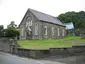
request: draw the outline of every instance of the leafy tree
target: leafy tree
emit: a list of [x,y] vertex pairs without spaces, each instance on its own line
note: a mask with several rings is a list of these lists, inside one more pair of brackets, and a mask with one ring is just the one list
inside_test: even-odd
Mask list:
[[6,30],[6,37],[12,37],[13,38],[18,37],[19,39],[19,29],[18,31],[17,26],[13,20],[8,26]]
[[15,38],[17,36],[18,38],[19,34],[19,31],[11,27],[10,27],[6,29],[6,37],[10,37]]
[[8,27],[17,28],[17,26],[14,21],[10,21],[12,22],[8,25]]
[[0,25],[0,30],[3,30],[4,28],[4,26],[2,25]]
[[85,32],[85,12],[83,11],[77,12],[71,11],[73,12],[67,12],[63,14],[61,14],[57,17],[64,23],[68,23],[72,22],[74,26],[75,31],[75,35],[79,35],[83,32]]
[[69,12],[62,14],[61,14],[57,17],[64,23],[68,23],[72,22],[74,26],[75,29],[78,29],[85,28],[85,24],[84,26],[85,22],[85,12],[83,11],[77,12],[71,11],[73,12]]
[[0,37],[3,37],[4,36],[3,29],[4,29],[3,25],[0,25]]

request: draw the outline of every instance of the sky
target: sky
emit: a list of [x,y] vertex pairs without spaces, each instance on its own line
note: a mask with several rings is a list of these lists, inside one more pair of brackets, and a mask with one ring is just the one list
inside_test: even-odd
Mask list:
[[67,23],[65,24],[66,28],[67,29],[73,29],[74,28],[73,23]]
[[4,25],[5,27],[6,28],[8,24],[10,24],[11,21],[15,21],[16,24],[19,25],[27,10],[29,8],[42,12],[56,17],[57,16],[61,14],[62,13],[64,13],[70,11],[75,11],[76,12],[81,11],[85,11],[85,0],[0,0],[0,25]]

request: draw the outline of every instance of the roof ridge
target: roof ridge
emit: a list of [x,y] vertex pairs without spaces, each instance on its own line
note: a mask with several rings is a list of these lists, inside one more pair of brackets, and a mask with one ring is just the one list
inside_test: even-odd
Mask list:
[[48,14],[38,11],[37,11],[33,9],[29,8],[28,10],[34,14],[39,20],[46,21],[50,23],[52,23],[64,26],[64,25],[58,18]]
[[43,14],[48,15],[52,17],[56,17],[49,14],[43,13],[45,12],[38,11],[34,9],[28,8],[28,10],[32,10]]
[[55,18],[60,21],[58,18],[49,14],[47,14],[43,12],[38,11],[30,8],[28,8],[28,10],[32,10],[43,14],[53,17],[55,20]]

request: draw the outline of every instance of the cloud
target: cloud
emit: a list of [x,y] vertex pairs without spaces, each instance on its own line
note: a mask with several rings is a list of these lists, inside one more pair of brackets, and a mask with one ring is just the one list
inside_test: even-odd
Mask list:
[[83,6],[85,6],[84,1],[85,3],[85,0],[0,0],[1,5],[0,6],[0,24],[6,25],[4,26],[6,27],[11,21],[15,21],[16,24],[19,24],[21,21],[28,8],[31,8],[45,13],[49,14],[53,16],[57,16],[62,13],[64,13],[70,11],[81,11],[81,10],[85,11],[85,7]]
[[0,0],[0,6],[2,4],[2,0]]

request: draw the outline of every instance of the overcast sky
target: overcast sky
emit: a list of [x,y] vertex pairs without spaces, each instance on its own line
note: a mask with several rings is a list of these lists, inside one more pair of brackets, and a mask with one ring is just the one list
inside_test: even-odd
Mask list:
[[17,25],[20,24],[21,21],[28,8],[34,9],[45,13],[48,14],[52,15],[53,16],[57,16],[62,13],[64,13],[70,11],[76,11],[77,12],[83,10],[81,11],[85,11],[85,0],[0,0],[0,25],[4,25],[6,27],[11,21],[15,21],[15,22]]

